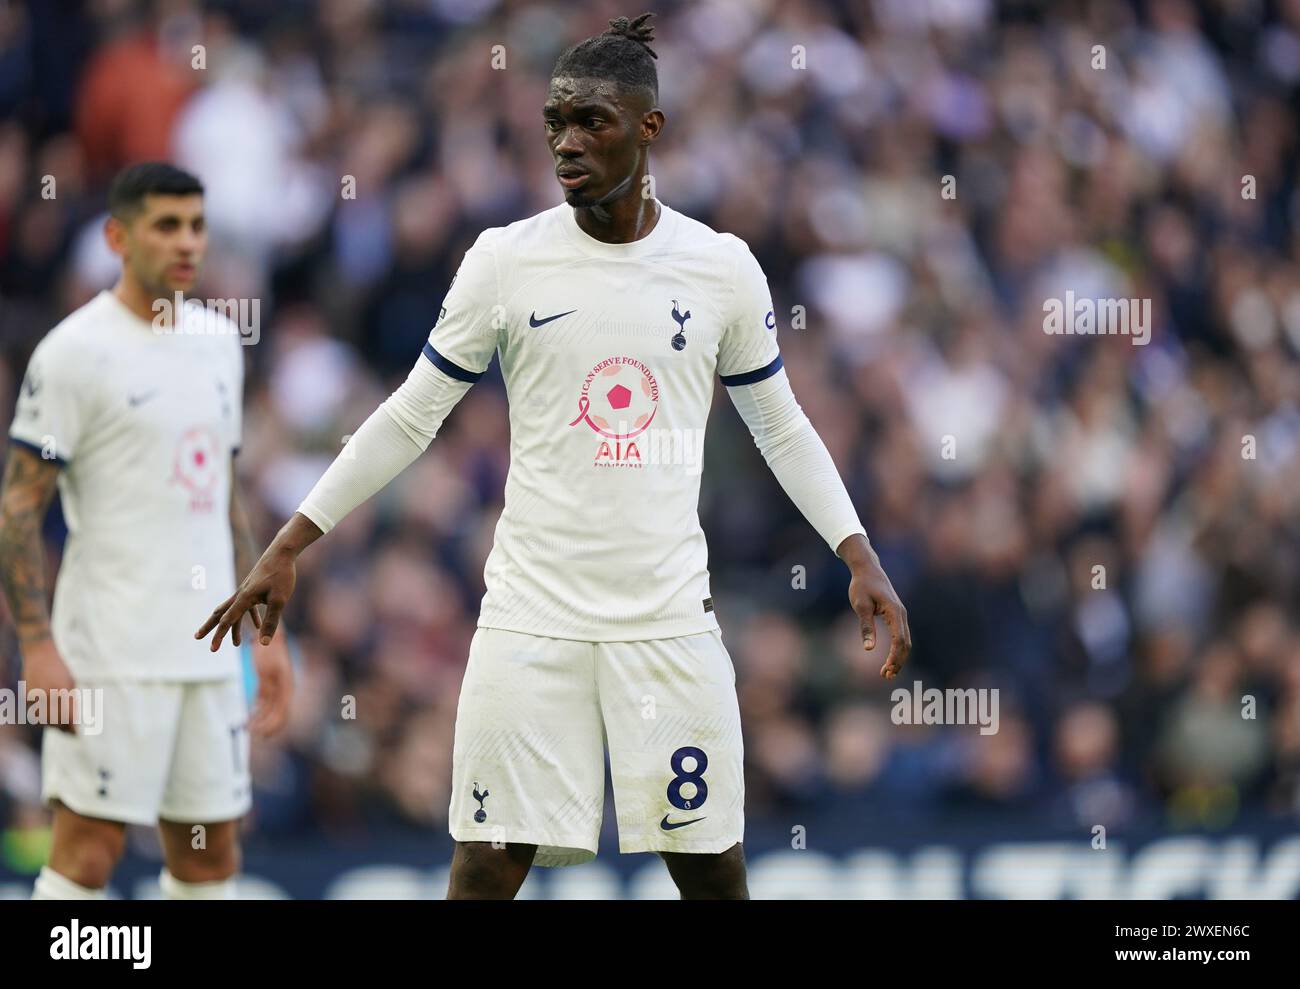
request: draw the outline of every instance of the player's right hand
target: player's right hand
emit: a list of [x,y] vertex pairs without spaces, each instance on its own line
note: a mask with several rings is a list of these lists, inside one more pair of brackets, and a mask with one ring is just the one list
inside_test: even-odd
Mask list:
[[[78,714],[76,707],[75,681],[52,639],[48,638],[37,643],[23,647],[23,662],[21,678],[25,684],[27,697],[23,700],[30,706],[33,700],[39,697],[46,715],[46,725],[71,734],[76,734],[75,725]],[[60,696],[71,699],[71,703],[66,705],[57,701]],[[66,691],[62,695],[50,691]]]
[[[237,646],[241,644],[240,625],[245,614],[249,615],[259,632],[260,643],[268,645],[276,633],[282,612],[292,593],[296,580],[295,554],[273,543],[261,557],[233,595],[218,605],[195,634],[195,639],[203,639],[212,629],[216,630],[210,649],[214,652],[218,650],[227,631],[231,631],[233,643]],[[259,612],[258,605],[265,605],[265,613]]]

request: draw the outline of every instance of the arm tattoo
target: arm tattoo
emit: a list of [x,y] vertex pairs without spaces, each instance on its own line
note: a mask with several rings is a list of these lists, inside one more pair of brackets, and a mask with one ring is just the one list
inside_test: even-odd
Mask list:
[[0,497],[0,580],[21,644],[32,644],[50,637],[44,545],[41,531],[43,521],[57,482],[58,466],[53,460],[43,460],[30,451],[11,443],[7,455]]

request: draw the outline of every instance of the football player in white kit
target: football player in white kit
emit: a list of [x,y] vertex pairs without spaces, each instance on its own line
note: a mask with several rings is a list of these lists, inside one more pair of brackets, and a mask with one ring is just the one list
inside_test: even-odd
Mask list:
[[[193,302],[172,311],[197,279],[206,248],[202,187],[197,178],[164,162],[133,164],[116,177],[110,190],[106,240],[123,265],[120,281],[65,318],[40,341],[27,367],[13,421],[0,501],[0,578],[17,629],[29,697],[95,691],[101,721],[92,730],[75,712],[43,730],[42,795],[54,806],[52,851],[34,886],[35,899],[101,898],[124,846],[126,824],[158,825],[165,863],[159,883],[164,897],[180,899],[233,898],[238,860],[237,823],[250,807],[249,730],[270,734],[284,725],[291,688],[291,670],[283,635],[252,647],[261,687],[250,722],[237,642],[214,653],[192,639],[193,620],[229,594],[256,554],[236,492],[233,458],[240,444],[244,362],[239,326]],[[51,610],[47,612],[42,521],[57,484],[69,532]]]
[[718,375],[784,490],[851,571],[850,601],[860,619],[865,648],[875,648],[875,615],[884,616],[893,636],[880,674],[892,679],[911,649],[905,612],[870,545],[831,458],[792,394],[776,343],[774,308],[762,270],[743,242],[694,221],[647,194],[648,150],[664,127],[645,14],[565,51],[555,65],[542,120],[566,202],[526,220],[483,232],[464,259],[427,344],[406,382],[361,426],[231,599],[215,610],[198,634],[215,630],[213,645],[255,605],[268,604],[260,634],[273,633],[295,582],[295,556],[424,451],[451,409],[498,353],[509,400],[511,457],[504,508],[485,570],[486,589],[460,695],[454,742],[450,829],[455,841],[449,898],[513,898],[532,864],[556,866],[589,861],[597,849],[604,797],[604,747],[608,745],[621,852],[659,852],[684,898],[745,898],[742,744],[734,670],[721,638],[710,591],[705,540],[698,519],[699,449]]

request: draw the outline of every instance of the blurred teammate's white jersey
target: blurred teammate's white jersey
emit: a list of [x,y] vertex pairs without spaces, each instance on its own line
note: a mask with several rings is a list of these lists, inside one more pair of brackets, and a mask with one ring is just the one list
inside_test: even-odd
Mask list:
[[702,444],[717,374],[729,385],[761,380],[781,369],[771,299],[761,268],[744,243],[661,205],[661,216],[648,237],[624,245],[599,242],[579,228],[573,208],[563,204],[523,221],[485,231],[466,255],[424,353],[443,372],[466,382],[478,378],[498,351],[509,400],[511,456],[503,510],[487,565],[479,626],[582,641],[635,641],[688,635],[715,630],[704,537],[697,514]]
[[57,580],[51,617],[55,643],[78,682],[215,680],[238,673],[238,649],[228,642],[214,655],[207,642],[194,640],[194,630],[235,587],[230,521],[231,455],[240,442],[243,371],[240,337],[233,323],[194,304],[186,307],[185,332],[158,332],[106,290],[57,325],[37,346],[22,386],[10,438],[62,464],[58,487],[69,534]]

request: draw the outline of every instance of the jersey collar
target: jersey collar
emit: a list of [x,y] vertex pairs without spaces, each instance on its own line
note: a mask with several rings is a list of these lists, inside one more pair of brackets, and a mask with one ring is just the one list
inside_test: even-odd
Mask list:
[[563,224],[572,242],[585,254],[616,258],[626,258],[643,256],[657,249],[667,240],[674,214],[666,205],[656,199],[660,212],[659,219],[648,235],[636,241],[622,244],[615,244],[597,240],[581,229],[576,220],[576,210],[566,204],[561,206],[563,214]]

